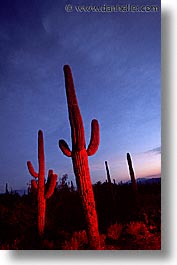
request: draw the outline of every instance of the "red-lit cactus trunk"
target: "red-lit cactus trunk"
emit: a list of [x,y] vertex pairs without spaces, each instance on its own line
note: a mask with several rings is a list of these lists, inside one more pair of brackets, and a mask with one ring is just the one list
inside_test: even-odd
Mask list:
[[75,92],[72,76],[71,70],[69,66],[64,66],[65,79],[66,91],[68,107],[69,117],[71,127],[72,147],[72,152],[69,148],[67,144],[64,140],[60,140],[59,143],[60,148],[65,155],[72,158],[74,172],[76,177],[76,181],[81,198],[85,214],[87,225],[87,231],[90,247],[92,249],[100,249],[100,240],[99,236],[97,215],[96,210],[94,197],[90,175],[89,167],[88,162],[88,156],[92,155],[97,151],[99,143],[99,126],[97,120],[92,120],[91,127],[91,137],[89,145],[86,150],[85,142],[84,129],[82,119],[79,108]]
[[35,179],[31,181],[31,185],[33,192],[36,188],[37,192],[38,210],[38,233],[40,237],[42,237],[44,233],[45,223],[46,203],[46,199],[48,199],[53,193],[56,185],[57,175],[53,174],[53,170],[49,170],[48,175],[47,188],[45,191],[45,165],[44,146],[43,133],[40,129],[38,132],[38,158],[39,170],[38,174],[34,169],[31,162],[29,160],[27,163],[28,169],[30,173],[33,177],[38,179],[38,183]]
[[37,196],[38,202],[38,231],[40,236],[42,236],[44,232],[45,222],[46,203],[44,196],[45,186],[45,167],[44,148],[44,144],[43,135],[42,131],[39,131],[38,134],[38,161],[39,165],[38,184],[38,192]]
[[73,154],[72,158],[74,171],[79,192],[82,200],[82,204],[84,209],[85,216],[87,223],[88,234],[88,238],[90,243],[90,247],[93,249],[100,249],[99,242],[98,223],[94,197],[91,180],[90,178],[90,174],[88,162],[88,158],[86,149],[81,150],[81,151],[73,153]]

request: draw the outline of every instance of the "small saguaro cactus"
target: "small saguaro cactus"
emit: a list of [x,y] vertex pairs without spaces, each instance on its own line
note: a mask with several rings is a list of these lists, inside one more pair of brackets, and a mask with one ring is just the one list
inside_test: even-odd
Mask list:
[[[106,160],[105,162],[106,171],[107,177],[107,181],[106,179],[108,186],[108,192],[109,196],[108,201],[109,199],[111,206],[112,204],[112,209],[110,213],[110,217],[112,222],[112,224],[116,222],[117,220],[116,221],[117,215],[116,198],[116,192],[115,185],[113,185],[111,179],[110,171],[108,166],[108,162]],[[115,181],[115,179],[113,180]],[[115,184],[115,182],[113,183]]]
[[109,162],[105,161],[105,164],[107,176],[108,183],[111,183],[111,178],[109,170],[108,163]]
[[9,194],[8,185],[8,183],[6,183],[5,190],[5,194]]
[[70,188],[72,192],[74,191],[74,187],[72,179],[71,182],[71,187]]
[[133,192],[135,192],[136,194],[137,190],[137,185],[134,172],[133,168],[132,163],[131,157],[129,153],[127,153],[127,159],[129,170],[131,180]]
[[59,140],[59,146],[62,152],[68,157],[72,157],[73,169],[75,174],[77,187],[80,194],[81,199],[85,215],[87,226],[87,232],[89,243],[91,249],[100,249],[100,241],[97,216],[94,197],[89,168],[88,161],[88,156],[94,155],[98,148],[100,139],[99,132],[99,125],[97,120],[92,120],[91,127],[91,137],[90,142],[87,149],[86,148],[84,130],[83,122],[77,100],[71,71],[70,67],[65,64],[64,69],[67,102],[68,106],[69,118],[71,128],[72,148],[72,152],[64,140]]
[[[38,158],[39,170],[37,173],[34,169],[31,162],[29,161],[27,162],[27,166],[30,173],[35,179],[31,180],[31,187],[32,191],[37,190],[38,211],[38,230],[39,236],[43,236],[45,225],[45,221],[46,203],[46,199],[50,198],[50,197],[53,193],[56,185],[57,175],[53,173],[53,169],[48,171],[48,177],[46,185],[45,182],[45,164],[44,145],[43,134],[42,130],[38,130]],[[36,182],[35,178],[36,179],[38,180]]]

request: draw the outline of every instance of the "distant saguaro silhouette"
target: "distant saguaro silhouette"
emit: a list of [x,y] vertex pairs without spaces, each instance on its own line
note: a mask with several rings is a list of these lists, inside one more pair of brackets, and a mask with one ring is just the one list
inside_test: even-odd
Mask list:
[[129,153],[127,153],[127,159],[129,170],[131,180],[133,192],[134,191],[136,194],[137,190],[137,185],[134,172],[133,168],[132,163],[131,157]]
[[107,176],[108,183],[111,183],[111,178],[109,170],[108,163],[109,162],[105,161],[105,164]]

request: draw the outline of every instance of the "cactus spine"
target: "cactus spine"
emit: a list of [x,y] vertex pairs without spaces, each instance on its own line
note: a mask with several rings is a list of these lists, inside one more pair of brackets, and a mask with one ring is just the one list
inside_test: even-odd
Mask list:
[[105,161],[106,172],[107,174],[107,178],[109,185],[111,183],[111,179],[108,165],[107,161]]
[[56,185],[57,175],[53,173],[53,170],[49,170],[48,173],[48,178],[45,189],[45,164],[44,145],[43,134],[42,130],[38,130],[38,156],[39,172],[37,173],[34,169],[31,162],[29,161],[27,162],[27,166],[30,173],[34,178],[38,180],[39,181],[33,180],[31,182],[31,186],[33,190],[37,190],[38,210],[38,230],[39,236],[43,236],[44,232],[45,224],[46,201],[53,193]]
[[136,194],[137,190],[137,185],[134,172],[133,168],[132,163],[131,157],[129,153],[127,153],[127,159],[129,170],[131,180],[133,192],[135,192]]
[[100,139],[99,132],[99,125],[97,120],[92,120],[91,127],[91,137],[90,142],[87,149],[86,148],[84,130],[83,123],[75,92],[74,84],[70,67],[67,65],[64,66],[65,83],[68,108],[69,118],[71,128],[72,148],[72,152],[69,148],[67,143],[63,140],[59,140],[59,146],[62,152],[67,156],[72,158],[73,168],[75,174],[77,186],[79,191],[82,202],[83,207],[85,214],[87,225],[87,231],[90,247],[92,249],[100,249],[100,240],[99,236],[97,215],[96,210],[94,197],[90,175],[88,161],[88,156],[95,154],[98,148]]

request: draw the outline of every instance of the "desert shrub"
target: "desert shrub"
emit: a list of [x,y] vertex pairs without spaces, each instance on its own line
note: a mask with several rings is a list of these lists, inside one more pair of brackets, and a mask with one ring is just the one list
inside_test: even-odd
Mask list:
[[105,249],[106,239],[106,235],[105,234],[101,234],[100,237],[100,244],[102,249]]
[[137,238],[137,239],[141,237],[145,237],[149,236],[149,231],[145,223],[141,222],[133,221],[135,222],[131,222],[127,225],[126,232],[126,233],[131,235]]
[[88,246],[88,239],[86,233],[86,231],[84,230],[80,231],[78,231],[73,233],[73,235],[70,240],[64,242],[63,246],[62,244],[62,249],[65,250],[75,250],[84,249],[87,244]]
[[18,239],[14,239],[12,242],[8,243],[7,242],[3,243],[0,242],[0,250],[18,250],[19,248],[19,244],[20,240]]
[[118,240],[122,231],[122,224],[117,223],[112,225],[108,228],[107,232],[107,236],[109,239]]

